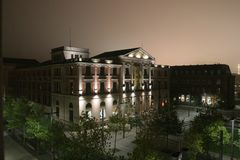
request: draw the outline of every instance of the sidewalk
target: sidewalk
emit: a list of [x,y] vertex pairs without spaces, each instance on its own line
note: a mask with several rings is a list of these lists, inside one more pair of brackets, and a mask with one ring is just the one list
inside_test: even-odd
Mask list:
[[[219,158],[219,153],[211,152],[209,153],[216,158]],[[231,157],[226,155],[223,155],[223,160],[231,160]],[[233,158],[233,160],[237,160],[237,158]]]
[[4,143],[5,147],[4,145],[5,155],[5,160],[39,160],[31,154],[23,147],[16,142],[8,135],[6,134],[8,133],[4,133]]
[[[132,152],[136,146],[137,145],[132,142],[135,140],[136,134],[136,129],[135,127],[130,131],[125,133],[125,138],[123,138],[122,133],[122,131],[119,131],[117,136],[117,140],[116,147],[117,148],[116,155],[121,156],[127,157],[127,154]],[[111,134],[112,138],[110,140],[111,144],[110,148],[114,149],[114,140],[115,136],[114,132],[111,132]]]

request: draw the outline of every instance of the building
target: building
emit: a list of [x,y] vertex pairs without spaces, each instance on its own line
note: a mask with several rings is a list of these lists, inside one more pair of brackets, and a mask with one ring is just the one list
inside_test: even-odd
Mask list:
[[234,77],[231,73],[230,69],[228,65],[220,64],[215,64],[211,65],[200,65],[178,66],[172,66],[171,69],[171,99],[174,104],[199,105],[218,107],[222,107],[226,109],[230,109],[234,107]]
[[78,122],[79,116],[84,112],[97,119],[107,119],[111,116],[118,113],[124,115],[133,116],[140,115],[150,107],[167,107],[169,104],[169,66],[155,65],[155,58],[141,48],[135,48],[106,52],[90,58],[89,50],[84,48],[68,47],[62,47],[51,49],[51,60],[41,63],[36,63],[35,65],[26,67],[19,67],[13,70],[15,77],[12,77],[15,85],[14,96],[19,97],[25,97],[44,106],[55,113],[55,118],[63,121]]
[[234,89],[235,100],[238,105],[240,104],[240,74],[234,74],[235,78],[235,82]]
[[33,59],[8,58],[3,58],[3,89],[4,95],[13,96],[15,96],[15,91],[16,85],[15,87],[16,82],[15,80],[17,79],[16,74],[16,69],[22,67],[28,67],[33,66],[39,64],[39,62]]

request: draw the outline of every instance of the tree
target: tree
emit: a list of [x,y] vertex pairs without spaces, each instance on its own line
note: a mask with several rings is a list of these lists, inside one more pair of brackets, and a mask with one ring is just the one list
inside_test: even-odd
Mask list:
[[190,150],[191,157],[193,160],[197,158],[199,156],[204,155],[208,156],[208,152],[210,147],[210,144],[218,146],[220,145],[220,134],[222,130],[223,132],[223,140],[224,144],[230,143],[229,142],[230,136],[224,124],[223,118],[220,114],[212,112],[208,112],[205,114],[202,113],[195,117],[190,126],[191,126],[189,130],[184,136],[184,141],[186,145]]
[[[65,139],[63,142],[63,146],[60,148],[62,149],[59,156],[60,159],[84,160],[92,160],[96,159],[105,160],[113,158],[113,155],[106,149],[108,144],[108,139],[110,138],[110,134],[108,130],[104,128],[102,128],[98,122],[93,118],[88,117],[88,116],[89,115],[85,114],[81,116],[80,115],[80,119],[79,124],[70,124],[68,127],[67,131],[65,131]],[[104,133],[104,137],[100,136],[102,135],[102,129]],[[104,142],[104,145],[102,145],[102,142]]]
[[9,98],[10,97],[6,98],[6,102],[4,108],[4,116],[7,122],[7,126],[9,129],[13,129],[13,130],[17,129],[21,129],[25,127],[26,117],[30,114],[31,110],[31,108],[28,104],[26,99],[17,99]]
[[115,136],[114,137],[114,147],[113,152],[114,154],[116,150],[117,138],[117,134],[120,129],[121,129],[121,126],[120,121],[121,123],[120,115],[116,114],[118,115],[114,115],[109,118],[109,122],[108,127],[109,125],[110,130],[114,131],[115,135],[114,133]]
[[154,108],[150,108],[149,110],[141,115],[141,129],[139,133],[137,134],[136,141],[137,146],[133,152],[132,157],[132,159],[136,159],[143,160],[153,153],[157,153],[158,154],[157,159],[162,153],[160,152],[162,145],[162,136],[167,136],[167,138],[169,134],[176,134],[181,131],[182,125],[183,124],[179,121],[175,112],[171,110],[168,110],[164,109],[158,110]]

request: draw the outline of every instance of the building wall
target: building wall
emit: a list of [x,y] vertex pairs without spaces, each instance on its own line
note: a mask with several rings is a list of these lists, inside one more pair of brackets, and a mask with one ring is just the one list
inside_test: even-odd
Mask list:
[[[73,122],[77,123],[81,114],[85,112],[99,120],[103,115],[105,120],[115,114],[119,113],[123,115],[134,116],[137,114],[141,114],[151,107],[166,107],[170,105],[169,96],[169,67],[155,65],[152,59],[131,58],[123,56],[119,58],[113,59],[108,64],[108,61],[100,59],[91,59],[84,57],[86,59],[74,58],[73,52],[61,51],[61,49],[67,49],[65,48],[57,48],[56,53],[51,53],[54,60],[52,63],[38,65],[34,67],[20,68],[14,70],[16,76],[15,81],[16,82],[15,93],[15,97],[25,97],[48,108],[48,112],[52,112],[55,118],[65,122],[73,121]],[[64,57],[67,53],[70,58],[63,61]],[[78,54],[78,49],[73,47],[74,53]],[[57,58],[60,54],[61,58]]]
[[[220,106],[226,109],[234,107],[233,100],[233,91],[234,79],[232,75],[228,66],[226,65],[217,64],[215,65],[204,65],[182,66],[175,66],[171,67],[171,98],[175,104],[202,105]],[[187,98],[189,102],[186,103]]]

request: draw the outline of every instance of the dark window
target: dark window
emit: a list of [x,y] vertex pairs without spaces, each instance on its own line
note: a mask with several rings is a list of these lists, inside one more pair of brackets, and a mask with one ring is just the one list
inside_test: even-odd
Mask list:
[[117,83],[115,82],[113,82],[113,92],[117,92]]
[[86,75],[91,75],[91,67],[90,66],[86,66]]
[[86,84],[86,95],[90,95],[91,93],[91,84],[92,83],[88,82]]
[[105,107],[105,102],[101,102],[100,105],[100,107]]
[[54,76],[60,76],[61,74],[61,68],[55,68],[54,71]]
[[164,88],[167,89],[168,87],[167,86],[167,82],[165,80],[164,84]]
[[117,68],[113,68],[113,75],[116,76],[117,74]]
[[167,71],[164,71],[164,76],[167,76]]
[[126,92],[129,92],[130,90],[130,83],[128,82],[125,83],[126,87]]
[[105,69],[106,68],[102,67],[100,69],[100,76],[104,76],[105,74]]
[[101,82],[100,85],[100,93],[104,93],[105,91],[105,89],[104,82]]
[[73,86],[73,82],[70,82],[69,84],[70,90],[70,94],[73,94],[73,88],[74,90]]
[[54,82],[54,92],[59,93],[61,92],[61,89],[60,82]]
[[87,111],[88,110],[92,108],[91,102],[90,104],[89,102],[86,106]]
[[147,69],[144,69],[144,77],[147,77],[148,76]]
[[73,104],[71,102],[69,105],[69,121],[72,122],[73,122]]
[[117,100],[114,100],[113,103],[113,105],[117,105]]
[[73,70],[74,70],[73,66],[70,66],[69,71],[70,73],[68,74],[73,75]]
[[148,90],[148,82],[145,81],[144,84],[144,90]]
[[126,72],[125,75],[130,75],[129,72],[129,68],[126,68]]
[[59,107],[56,107],[56,115],[59,119]]

